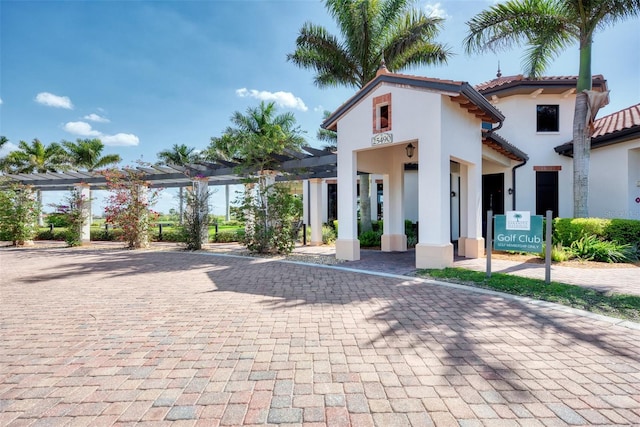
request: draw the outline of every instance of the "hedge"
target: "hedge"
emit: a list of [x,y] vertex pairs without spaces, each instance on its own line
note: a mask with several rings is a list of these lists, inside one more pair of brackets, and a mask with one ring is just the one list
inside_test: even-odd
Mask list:
[[622,245],[640,246],[640,220],[618,219],[586,218],[555,218],[553,221],[553,237],[555,243],[559,243],[566,247],[570,246],[573,242],[589,236],[595,236],[601,240],[612,241]]

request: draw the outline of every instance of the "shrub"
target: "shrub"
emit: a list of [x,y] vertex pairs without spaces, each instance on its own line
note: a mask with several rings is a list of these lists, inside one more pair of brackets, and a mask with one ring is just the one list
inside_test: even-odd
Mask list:
[[66,228],[54,228],[52,232],[49,228],[45,229],[41,228],[38,231],[34,239],[37,240],[44,240],[65,241],[67,238],[67,232]]
[[606,240],[617,242],[619,244],[624,244],[635,245],[636,247],[640,247],[640,220],[620,219],[611,219],[604,232]]
[[122,240],[123,232],[121,229],[115,228],[104,229],[91,229],[90,233],[90,237],[91,241],[113,241]]
[[19,185],[12,185],[0,191],[0,234],[3,240],[11,241],[15,245],[19,245],[33,239],[37,232],[37,228],[36,224],[39,215],[40,207],[33,190],[29,187],[17,184]]
[[67,227],[69,224],[67,217],[63,212],[55,212],[47,214],[45,222],[46,221],[47,224],[51,224],[55,227]]
[[[179,229],[167,229],[169,230],[163,228],[162,239],[161,241],[166,242],[184,242],[184,237],[183,232]],[[159,231],[153,234],[152,237],[153,241],[160,241],[159,235]]]
[[244,230],[224,230],[220,231],[211,238],[212,241],[218,243],[223,243],[238,242],[242,240],[244,236]]
[[359,235],[358,239],[359,239],[361,247],[377,247],[381,246],[381,240],[382,232],[371,231],[367,231]]
[[322,240],[323,244],[330,244],[334,243],[337,238],[335,230],[331,227],[327,225],[323,225],[322,228]]
[[570,247],[571,253],[577,258],[583,260],[589,260],[613,263],[634,261],[638,259],[637,248],[630,245],[621,245],[614,242],[600,240],[596,235],[589,235],[581,238],[573,242]]
[[553,221],[553,239],[554,243],[559,243],[566,247],[570,246],[573,242],[587,236],[595,236],[600,239],[605,239],[605,229],[611,220],[596,218],[555,218]]

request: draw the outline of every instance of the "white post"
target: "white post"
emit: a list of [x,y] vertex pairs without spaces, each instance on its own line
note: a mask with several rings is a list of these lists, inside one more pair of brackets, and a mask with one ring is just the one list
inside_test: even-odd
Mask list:
[[313,178],[309,180],[310,186],[310,206],[309,210],[311,231],[311,245],[322,245],[322,217],[321,213],[322,201],[322,179],[318,178]]
[[209,213],[209,195],[208,178],[203,178],[201,179],[195,179],[192,183],[193,195],[199,203],[196,204],[198,211],[197,213],[200,221],[201,227],[200,232],[202,244],[209,242],[209,231],[205,220]]
[[229,190],[229,184],[225,184],[225,221],[229,221],[230,219],[230,209]]
[[83,223],[80,230],[80,240],[83,245],[90,243],[91,207],[91,194],[90,185],[85,183],[80,183],[73,186],[77,192],[78,192],[83,201],[82,207],[80,205],[81,214],[84,219]]
[[[149,233],[147,217],[148,213],[144,213],[140,219],[141,223],[147,225],[141,229],[140,235],[138,237],[138,241],[133,243],[135,248],[149,248]],[[137,185],[137,192],[139,199],[139,201],[146,204],[148,201],[148,187],[145,185]]]
[[381,241],[381,249],[386,252],[395,251],[407,251],[407,240],[404,228],[404,205],[403,201],[404,197],[404,163],[394,160],[392,165],[390,165],[390,175],[385,175],[384,188],[383,234]]
[[339,148],[337,169],[338,181],[338,238],[336,241],[336,258],[346,260],[360,260],[360,246],[357,234],[357,193],[356,189],[357,177],[357,153],[350,150],[340,151]]

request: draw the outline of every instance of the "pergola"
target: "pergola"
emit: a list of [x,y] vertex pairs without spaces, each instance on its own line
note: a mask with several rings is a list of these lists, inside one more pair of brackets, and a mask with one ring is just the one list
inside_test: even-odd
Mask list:
[[[172,165],[147,165],[134,167],[145,175],[143,179],[149,182],[151,187],[160,187],[165,188],[189,186],[194,179],[206,179],[210,185],[225,185],[240,184],[244,181],[239,175],[240,163],[219,160],[215,162],[207,162],[203,161],[182,166]],[[336,177],[337,155],[328,151],[315,149],[310,147],[304,147],[302,151],[296,152],[291,151],[281,155],[271,155],[275,163],[274,170],[282,172],[276,176],[276,181],[288,181],[332,177]],[[95,189],[106,189],[106,178],[99,172],[73,171],[56,172],[21,174],[6,174],[12,181],[31,186],[36,190],[47,191],[55,191],[66,190],[78,184],[86,184]]]
[[[298,181],[307,180],[309,184],[303,188],[303,193],[307,193],[305,205],[305,224],[311,225],[311,244],[322,244],[321,208],[322,204],[321,189],[322,178],[335,177],[337,173],[337,154],[324,150],[320,150],[304,146],[301,151],[288,151],[284,154],[272,155],[273,169],[277,173],[271,175],[275,181]],[[203,161],[182,166],[174,165],[142,165],[134,167],[143,174],[142,179],[148,182],[150,187],[161,188],[182,187],[191,186],[195,181],[200,185],[227,186],[246,182],[239,174],[242,170],[242,163],[218,160],[214,162]],[[101,172],[75,171],[56,172],[21,174],[5,174],[11,181],[30,186],[38,191],[64,191],[78,186],[89,197],[89,189],[106,189],[107,183],[105,176]],[[82,228],[83,241],[89,241],[89,224]]]

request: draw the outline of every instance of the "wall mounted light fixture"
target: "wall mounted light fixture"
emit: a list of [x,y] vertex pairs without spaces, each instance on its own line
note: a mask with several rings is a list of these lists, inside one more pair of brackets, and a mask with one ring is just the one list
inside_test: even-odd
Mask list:
[[508,190],[508,194],[511,195],[512,195],[514,191],[512,190],[514,189],[510,188]]
[[415,148],[412,143],[409,143],[405,148],[407,156],[410,158],[412,158],[413,157]]

